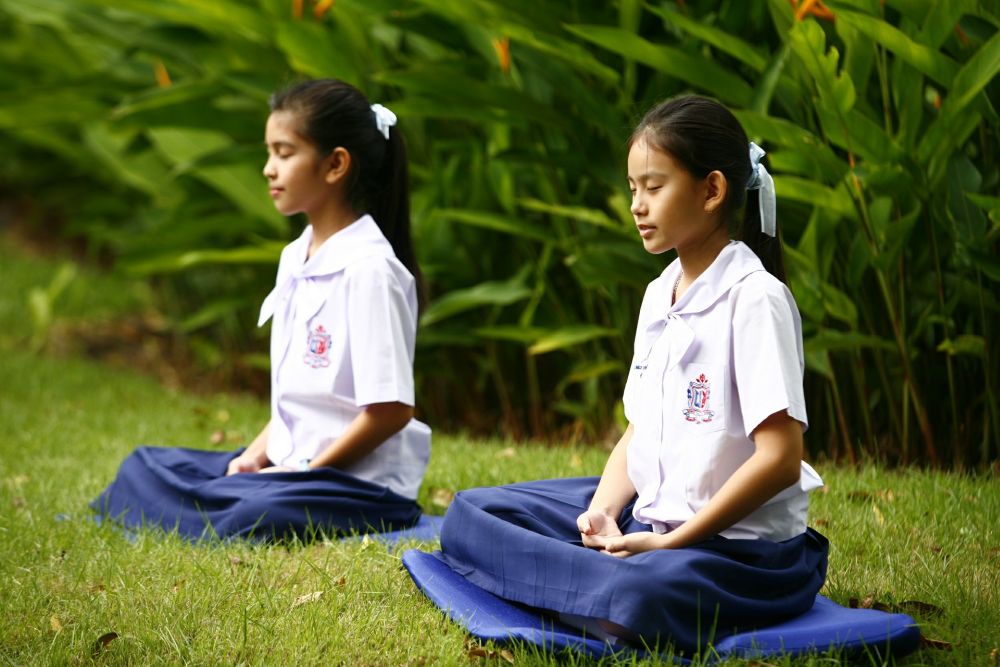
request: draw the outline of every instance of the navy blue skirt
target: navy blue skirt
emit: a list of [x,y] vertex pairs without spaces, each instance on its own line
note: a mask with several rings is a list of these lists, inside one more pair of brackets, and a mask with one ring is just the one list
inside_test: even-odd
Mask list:
[[[599,477],[548,480],[458,492],[446,515],[441,534],[442,560],[471,582],[500,597],[559,614],[606,620],[623,627],[650,646],[668,641],[685,654],[695,653],[730,635],[779,622],[810,610],[826,575],[828,541],[814,530],[780,543],[763,540],[731,540],[719,536],[684,549],[647,551],[621,560],[583,546],[575,518],[588,507]],[[651,529],[648,525],[635,521],[628,506],[618,521],[623,534]]]
[[214,452],[183,448],[139,447],[123,461],[115,479],[90,506],[106,517],[122,522],[126,527],[157,526],[169,531],[176,529],[180,535],[191,540],[206,538],[246,538],[263,540],[313,537],[318,530],[327,534],[392,530],[410,527],[420,518],[421,510],[415,501],[401,496],[383,486],[360,479],[334,468],[324,468],[303,472],[225,475],[228,463],[241,452]]

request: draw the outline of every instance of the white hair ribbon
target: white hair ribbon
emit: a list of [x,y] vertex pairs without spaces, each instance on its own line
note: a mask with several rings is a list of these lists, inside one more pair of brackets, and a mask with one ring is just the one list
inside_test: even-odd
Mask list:
[[380,104],[371,104],[371,109],[374,115],[377,130],[388,140],[390,128],[396,125],[397,121],[397,117],[392,111]]
[[776,237],[776,197],[773,179],[761,162],[766,152],[754,142],[750,142],[749,149],[751,168],[751,174],[747,184],[747,190],[760,189],[759,201],[761,224],[761,231],[765,234],[772,237]]

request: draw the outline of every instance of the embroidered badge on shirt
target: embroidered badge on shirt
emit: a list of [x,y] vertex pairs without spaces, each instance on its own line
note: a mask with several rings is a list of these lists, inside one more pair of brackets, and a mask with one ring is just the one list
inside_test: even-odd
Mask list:
[[304,363],[314,368],[326,367],[330,365],[329,354],[331,339],[331,335],[327,333],[323,326],[319,325],[316,329],[309,333],[307,347],[307,351],[304,357]]
[[708,409],[711,390],[709,381],[702,372],[695,380],[690,382],[687,391],[687,406],[682,412],[688,422],[705,423],[711,422],[715,415],[714,411]]

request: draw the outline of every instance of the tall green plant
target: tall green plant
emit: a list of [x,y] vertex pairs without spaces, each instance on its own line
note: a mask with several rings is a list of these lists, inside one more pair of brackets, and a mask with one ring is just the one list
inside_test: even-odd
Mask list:
[[46,0],[30,4],[0,0],[7,32],[0,48],[0,80],[15,93],[0,103],[0,140],[18,156],[41,151],[51,172],[69,164],[80,183],[100,183],[106,193],[50,184],[41,172],[9,170],[1,176],[8,189],[23,182],[76,203],[74,230],[117,254],[123,268],[159,280],[180,334],[252,363],[260,352],[243,344],[253,311],[272,279],[277,252],[295,230],[272,211],[259,178],[260,138],[268,92],[296,75],[344,77],[396,109],[411,148],[415,233],[432,298],[422,317],[417,370],[422,412],[436,424],[555,437],[593,437],[620,420],[620,396],[641,289],[664,265],[636,243],[622,176],[625,137],[641,112],[664,97],[689,90],[714,96],[733,108],[752,137],[769,150],[793,289],[804,318],[813,447],[840,456],[965,465],[987,462],[999,455],[996,323],[998,185],[996,75],[1000,65],[999,18],[982,2],[844,0],[813,16],[815,3],[621,2],[616,5],[517,0],[342,0],[338,2],[147,0]]

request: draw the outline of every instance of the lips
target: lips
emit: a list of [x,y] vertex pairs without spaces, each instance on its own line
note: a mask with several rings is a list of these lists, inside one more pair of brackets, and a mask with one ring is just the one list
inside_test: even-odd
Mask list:
[[637,228],[641,237],[645,239],[650,237],[656,231],[656,227],[652,225],[641,224],[637,224]]
[[283,192],[283,188],[275,187],[271,187],[269,190],[270,195],[273,199],[277,197]]

